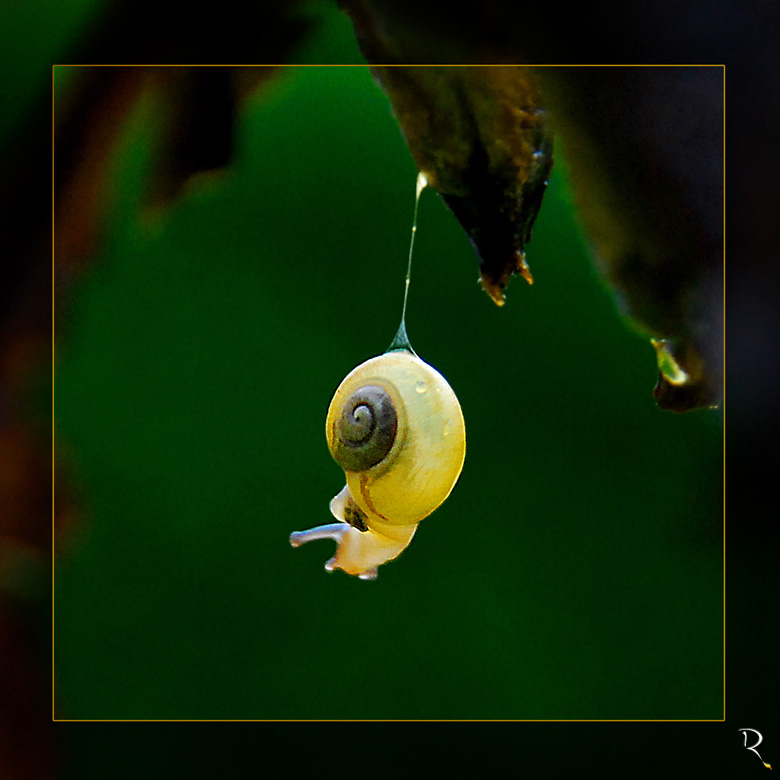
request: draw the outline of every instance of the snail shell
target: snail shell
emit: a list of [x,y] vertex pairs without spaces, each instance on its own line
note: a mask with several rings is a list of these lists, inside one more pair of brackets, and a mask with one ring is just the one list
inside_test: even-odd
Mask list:
[[294,546],[319,538],[334,538],[339,545],[335,556],[325,564],[328,571],[338,568],[364,579],[374,579],[379,565],[396,557],[410,542],[420,521],[435,510],[449,495],[461,472],[465,455],[465,427],[460,405],[451,387],[440,373],[411,352],[398,350],[370,359],[353,370],[342,382],[331,401],[326,422],[327,442],[332,455],[345,471],[347,485],[331,502],[331,512],[340,522],[292,534],[290,540]]

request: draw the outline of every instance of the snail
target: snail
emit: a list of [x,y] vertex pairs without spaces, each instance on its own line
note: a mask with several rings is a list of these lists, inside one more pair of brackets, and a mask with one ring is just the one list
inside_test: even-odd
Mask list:
[[346,473],[346,487],[330,502],[330,511],[339,522],[293,533],[289,542],[296,547],[311,540],[327,538],[338,542],[336,554],[324,565],[327,571],[339,569],[363,579],[376,579],[378,566],[397,557],[410,543],[421,520],[433,512],[449,495],[461,472],[465,456],[465,425],[459,402],[451,387],[440,373],[421,359],[409,347],[393,350],[368,360],[351,371],[339,386],[330,404],[326,422],[327,441],[331,454]]
[[385,354],[369,359],[352,370],[338,387],[327,412],[326,431],[329,450],[346,474],[346,486],[330,501],[330,509],[337,522],[290,534],[290,543],[295,547],[316,539],[333,539],[338,543],[336,554],[324,564],[327,571],[339,569],[365,580],[376,579],[378,566],[395,558],[409,545],[421,520],[433,512],[449,495],[461,472],[465,456],[465,427],[461,407],[453,390],[441,374],[417,356],[408,339],[405,320],[418,207],[421,192],[429,182],[421,171],[417,176],[415,205],[401,320],[396,335]]

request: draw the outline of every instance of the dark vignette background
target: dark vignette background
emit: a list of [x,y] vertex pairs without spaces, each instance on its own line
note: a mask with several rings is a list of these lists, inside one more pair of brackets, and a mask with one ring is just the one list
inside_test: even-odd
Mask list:
[[[664,724],[644,726],[640,737],[635,731],[628,731],[629,724],[595,724],[574,727],[563,724],[546,727],[548,731],[542,731],[542,725],[527,724],[521,727],[530,729],[525,733],[534,734],[533,743],[538,745],[540,740],[548,740],[547,745],[577,744],[581,755],[597,758],[603,752],[592,747],[593,743],[601,740],[611,745],[621,745],[612,749],[612,754],[626,758],[631,755],[635,757],[644,751],[635,749],[641,745],[651,745],[656,760],[677,757],[687,761],[689,755],[696,753],[696,763],[700,766],[707,763],[711,754],[713,728],[722,736],[715,737],[719,750],[723,751],[725,745],[730,745],[734,736],[731,732],[744,725],[753,725],[764,730],[766,750],[769,750],[771,729],[767,729],[754,722],[754,713],[765,714],[764,702],[772,699],[774,676],[770,674],[763,675],[762,670],[771,668],[767,662],[771,655],[765,644],[753,644],[752,639],[744,638],[763,634],[760,601],[754,597],[771,584],[771,577],[763,575],[771,570],[761,564],[765,561],[761,556],[769,556],[771,549],[767,535],[769,527],[760,522],[760,516],[750,504],[750,500],[760,493],[761,487],[760,472],[757,468],[753,472],[752,495],[746,496],[746,507],[742,507],[739,513],[739,524],[733,536],[730,529],[730,553],[729,582],[735,582],[734,590],[730,590],[729,601],[734,607],[730,612],[729,631],[738,630],[736,645],[728,657],[737,656],[730,663],[729,701],[729,718],[726,724],[711,724],[692,725],[682,732]],[[740,376],[751,376],[752,364],[748,360],[755,352],[759,352],[767,330],[760,320],[755,322],[756,328],[748,328],[747,323],[759,316],[761,296],[766,294],[766,283],[762,291],[756,284],[750,285],[750,272],[754,281],[762,278],[759,272],[748,271],[745,276],[735,278],[737,294],[748,300],[747,304],[737,310],[744,315],[740,320],[741,327],[749,331],[749,337],[739,343],[751,346],[753,353],[739,348],[734,352],[737,365],[745,368],[740,372]],[[744,427],[737,429],[734,435],[736,452],[741,455],[739,432],[747,427],[746,423],[756,419],[760,397],[756,395],[759,386],[748,382],[733,384],[738,403],[734,411],[738,423],[742,423]],[[447,225],[447,215],[436,216],[435,198],[430,196],[427,209],[435,214],[428,214],[429,225],[425,225],[425,204],[423,208],[423,228],[421,234],[420,258],[424,256],[423,235],[427,232],[431,240],[443,233]],[[369,237],[368,243],[379,243],[375,231],[367,231],[364,218],[361,224],[337,225],[339,232],[345,242],[361,245],[361,232]],[[318,568],[320,560],[319,551],[312,550],[307,561],[299,560],[302,551],[293,558],[291,564],[299,575],[323,577]],[[94,732],[81,730],[73,741],[67,743],[74,747],[73,755],[77,761],[93,751],[98,743],[91,740],[89,734]],[[383,227],[387,232],[387,244],[394,240],[403,250],[407,220],[399,213],[398,222],[402,227],[391,226]],[[750,431],[755,431],[753,441],[769,438],[773,432],[771,416],[766,415],[757,419]],[[304,334],[307,339],[312,330],[305,322],[298,322],[290,332],[273,334],[274,339],[282,339],[292,344]],[[418,300],[424,300],[425,280],[424,263],[419,259],[415,271],[415,286],[413,294],[418,296]],[[545,251],[541,225],[530,248],[530,260],[534,262],[534,256]],[[159,736],[159,742],[156,753],[148,754],[165,764],[165,752],[177,752]],[[392,291],[394,275],[390,262],[386,265],[378,265],[387,280],[384,286]],[[422,353],[426,351],[419,342],[423,339],[425,323],[412,324],[414,320],[410,323],[413,335],[417,327],[419,335],[414,337],[418,348]],[[101,748],[107,755],[116,751],[118,743],[112,744],[111,739],[100,741]],[[346,371],[354,361],[352,355],[354,348],[344,348],[345,353],[342,357]],[[518,299],[515,303],[516,309],[521,309],[520,294],[530,301],[539,292],[535,287],[533,297],[525,290],[516,291]],[[447,333],[431,336],[431,344],[445,343]],[[735,714],[749,718],[749,722],[732,722],[732,707]],[[441,289],[439,282],[432,273],[431,290]],[[472,292],[476,312],[478,306],[487,306]],[[193,195],[195,199],[209,196],[207,189]],[[456,380],[451,370],[441,365],[442,369],[448,374],[455,385]],[[59,724],[57,728],[70,730],[82,727]],[[513,741],[517,741],[517,727],[513,727],[510,732]],[[365,346],[368,353],[376,350],[374,344]],[[609,366],[598,365],[598,371],[611,370]],[[399,175],[398,190],[406,186],[400,181],[404,177]],[[339,193],[349,184],[339,182]],[[387,310],[393,312],[392,301],[387,301]],[[264,301],[269,309],[274,306],[274,301]],[[345,218],[360,223],[353,214]],[[638,397],[643,397],[643,388],[637,388]],[[436,518],[436,524],[445,523],[444,518]],[[524,332],[523,349],[529,340]],[[539,370],[538,355],[536,364],[529,368]],[[464,266],[467,274],[471,271],[464,259]],[[605,317],[609,306],[605,295]],[[764,455],[759,447],[755,447],[757,455]],[[533,268],[538,274],[540,259]],[[113,731],[111,736],[118,738],[119,731]],[[630,334],[622,334],[626,341],[630,340]],[[506,726],[501,726],[499,731],[492,734],[504,732]],[[429,250],[428,256],[435,256],[437,252]],[[336,382],[344,372],[340,370],[337,374]],[[388,256],[398,255],[398,251],[391,251]],[[181,334],[181,340],[186,343],[186,334]],[[771,755],[765,752],[765,758],[771,761]],[[746,242],[741,245],[741,251],[745,251]],[[367,334],[354,334],[358,336],[368,338]],[[771,363],[764,370],[770,373]],[[441,227],[435,222],[437,218],[441,220]],[[744,679],[739,676],[749,670]],[[490,311],[490,315],[495,318],[496,312]],[[456,233],[450,225],[449,233]],[[647,736],[647,729],[651,729],[651,735]],[[693,734],[697,734],[697,741],[692,738]],[[746,605],[752,605],[752,612],[749,607],[742,608]],[[389,569],[385,576],[392,576]],[[401,560],[394,566],[402,566]],[[758,245],[754,244],[756,250],[761,250]],[[468,455],[472,460],[472,449]],[[412,564],[407,564],[408,568],[413,569]],[[107,351],[111,344],[105,344]],[[521,308],[525,309],[525,299]],[[341,347],[348,342],[340,342]],[[758,539],[763,539],[763,543],[758,543]],[[546,208],[552,208],[548,202]],[[386,210],[378,206],[379,211]],[[326,397],[330,390],[325,390]],[[413,548],[408,555],[413,555]],[[517,763],[522,767],[522,760]],[[372,190],[372,198],[376,196]]]

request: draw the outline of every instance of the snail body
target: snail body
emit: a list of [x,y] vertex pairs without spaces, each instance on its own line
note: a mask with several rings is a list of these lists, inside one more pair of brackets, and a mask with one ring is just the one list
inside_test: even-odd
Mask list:
[[414,354],[405,350],[395,350],[370,359],[352,370],[339,386],[330,404],[326,422],[326,434],[330,452],[346,474],[346,486],[330,503],[331,513],[339,522],[292,534],[290,540],[293,547],[318,538],[332,538],[339,544],[336,553],[325,565],[328,572],[338,568],[364,579],[375,579],[378,566],[398,556],[410,543],[420,521],[433,512],[449,495],[461,472],[465,456],[465,424],[457,397],[442,375]]

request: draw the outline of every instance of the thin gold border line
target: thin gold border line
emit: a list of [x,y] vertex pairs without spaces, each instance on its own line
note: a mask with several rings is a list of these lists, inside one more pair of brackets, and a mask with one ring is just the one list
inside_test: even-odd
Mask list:
[[55,96],[54,70],[56,66],[52,66],[51,75],[51,197],[52,241],[51,270],[52,286],[51,295],[52,327],[51,383],[52,469],[52,516],[51,520],[52,534],[51,579],[51,631],[52,657],[51,680],[51,696],[52,718],[55,721],[55,692],[54,633],[55,627],[54,612],[55,594],[54,590],[55,574],[55,404],[54,391],[55,383],[54,379],[55,359],[55,267],[54,263],[55,253]]
[[119,63],[55,63],[52,67],[133,68],[285,68],[291,67],[310,68],[339,68],[348,67],[363,68],[380,67],[384,68],[407,67],[489,68],[657,68],[725,68],[725,63],[688,63],[666,64],[654,63],[632,64],[597,64],[589,65],[545,63],[541,64],[477,63],[466,64],[462,63],[291,63],[268,63],[264,64],[254,63],[216,64],[158,63],[142,64],[117,62]]
[[281,722],[378,722],[421,723],[437,722],[454,723],[573,723],[579,722],[592,723],[627,723],[672,723],[676,722],[693,723],[721,723],[724,719],[579,719],[465,719],[461,718],[451,719],[418,719],[412,718],[404,719],[382,718],[353,719],[339,718],[330,719],[284,718],[276,719],[268,718],[248,719],[234,718],[218,719],[214,718],[192,719],[86,719],[58,719],[53,722],[130,722],[134,723],[159,722],[213,723],[228,722],[274,723]]
[[[51,635],[52,666],[51,671],[52,699],[52,722],[313,722],[312,719],[64,719],[55,718],[54,604],[55,586],[55,401],[54,393],[55,353],[55,95],[54,72],[56,67],[105,68],[113,67],[142,68],[171,68],[230,67],[234,68],[347,67],[482,67],[544,68],[551,67],[583,68],[720,67],[723,73],[722,102],[723,106],[722,145],[723,174],[722,179],[722,310],[723,316],[722,333],[723,337],[722,352],[722,459],[723,493],[722,567],[723,661],[722,667],[723,715],[721,719],[465,719],[366,719],[366,722],[707,722],[724,722],[726,718],[726,434],[725,430],[726,370],[725,330],[726,308],[725,274],[726,270],[726,64],[564,64],[511,64],[507,63],[487,64],[431,64],[331,63],[235,64],[104,64],[53,63],[51,77],[51,112],[52,134],[51,142],[52,234],[52,385],[51,393],[52,437],[52,542],[51,587],[52,602]],[[355,722],[355,719],[325,719],[325,722]]]
[[722,389],[721,398],[722,418],[722,445],[723,523],[722,541],[723,553],[723,697],[723,716],[725,721],[726,713],[726,426],[725,422],[726,414],[726,267],[726,68],[724,64],[723,69],[723,90],[722,94],[723,112],[722,162],[723,160],[722,203],[722,312],[723,317],[722,328]]

